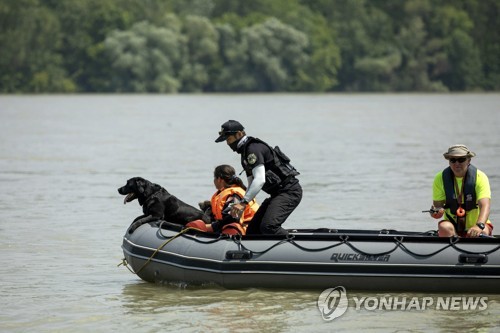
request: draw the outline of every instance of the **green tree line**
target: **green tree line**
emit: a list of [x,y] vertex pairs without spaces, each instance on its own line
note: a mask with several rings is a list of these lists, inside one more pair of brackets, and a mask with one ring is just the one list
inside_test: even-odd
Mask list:
[[496,0],[0,0],[0,93],[120,92],[163,93],[190,92],[322,92],[345,91],[361,92],[416,91],[500,91],[500,1]]

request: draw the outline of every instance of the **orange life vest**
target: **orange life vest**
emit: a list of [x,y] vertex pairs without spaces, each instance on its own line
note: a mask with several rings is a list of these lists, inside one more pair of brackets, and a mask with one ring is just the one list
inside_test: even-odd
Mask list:
[[[234,186],[218,191],[212,196],[211,201],[212,214],[213,214],[216,220],[223,220],[222,212],[228,198],[236,194],[241,198],[243,198],[245,191],[240,187],[234,184]],[[259,206],[254,198],[246,207],[241,217],[240,221],[240,225],[244,226],[245,231],[246,230],[246,226],[254,216]]]

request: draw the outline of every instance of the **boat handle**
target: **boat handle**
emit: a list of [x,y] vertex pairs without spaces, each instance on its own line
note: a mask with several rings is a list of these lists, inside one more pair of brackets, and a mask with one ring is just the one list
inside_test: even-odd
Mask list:
[[234,260],[251,259],[253,255],[251,251],[247,250],[231,250],[226,252],[226,259],[230,260]]
[[488,256],[485,254],[469,254],[461,253],[459,256],[459,263],[468,264],[484,264],[488,262]]

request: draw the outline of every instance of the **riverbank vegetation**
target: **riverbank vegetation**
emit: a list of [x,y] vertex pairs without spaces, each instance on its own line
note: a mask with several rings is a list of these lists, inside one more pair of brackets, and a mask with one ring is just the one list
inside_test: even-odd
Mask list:
[[0,0],[0,93],[122,92],[157,93],[200,92],[389,92],[410,91],[433,92],[462,91],[499,91],[500,85],[500,0],[220,0]]

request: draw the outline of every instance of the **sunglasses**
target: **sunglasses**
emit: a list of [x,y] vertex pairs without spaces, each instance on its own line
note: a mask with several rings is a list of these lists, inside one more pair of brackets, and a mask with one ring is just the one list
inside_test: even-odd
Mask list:
[[450,163],[457,163],[455,162],[462,163],[464,162],[468,159],[464,157],[460,157],[462,158],[451,158],[449,159]]

